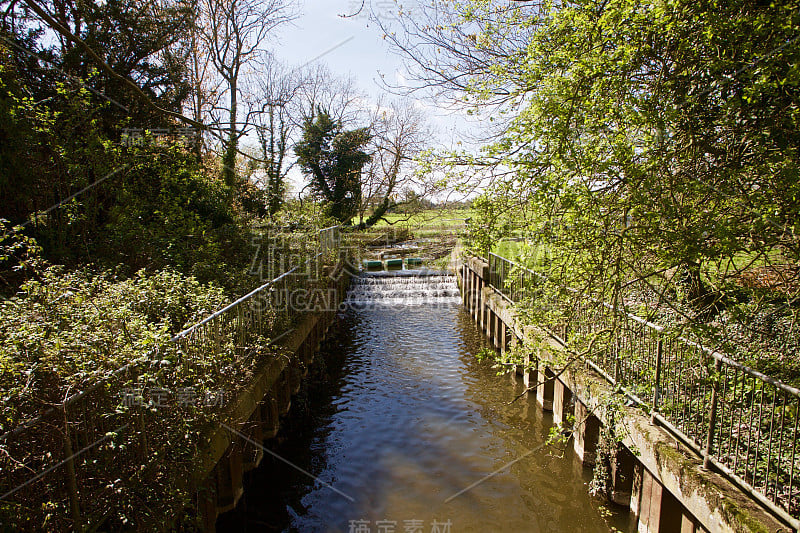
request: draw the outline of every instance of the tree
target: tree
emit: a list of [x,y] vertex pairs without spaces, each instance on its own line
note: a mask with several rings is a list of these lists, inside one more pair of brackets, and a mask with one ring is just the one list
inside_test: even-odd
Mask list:
[[301,139],[295,147],[298,162],[304,173],[310,177],[312,189],[317,196],[327,202],[330,216],[345,224],[350,224],[352,217],[356,214],[362,197],[361,180],[361,170],[372,158],[364,149],[371,137],[369,129],[365,127],[347,130],[343,126],[342,122],[331,118],[327,111],[319,107],[314,116],[306,119]]
[[249,115],[243,123],[239,122],[240,108],[240,95],[243,78],[254,65],[263,61],[265,54],[264,43],[271,32],[294,17],[290,10],[289,0],[200,0],[198,17],[202,42],[216,73],[223,82],[223,89],[218,96],[226,99],[224,110],[221,101],[214,106],[214,111],[223,111],[227,119],[221,130],[225,132],[222,142],[222,172],[225,183],[232,191],[236,184],[236,163],[240,138],[246,133],[249,120]]
[[[23,2],[2,2],[0,76],[2,145],[0,166],[10,169],[0,177],[0,188],[4,196],[15,200],[4,203],[1,215],[15,222],[23,222],[83,188],[82,204],[66,216],[63,210],[50,210],[36,220],[50,224],[55,247],[63,247],[64,232],[81,235],[86,250],[96,228],[107,220],[117,198],[106,186],[88,187],[121,166],[117,144],[125,128],[151,129],[175,125],[171,118],[142,103],[127,84],[103,69],[79,46],[59,32],[48,31]],[[137,84],[143,94],[159,106],[170,111],[179,111],[189,91],[185,69],[184,35],[191,24],[191,9],[181,0],[152,3],[142,2],[83,3],[67,0],[46,5],[56,23],[92,47],[96,55],[119,75]]]
[[[132,1],[82,2],[76,0],[44,1],[43,6],[56,22],[84,42],[119,75],[134,82],[152,102],[165,109],[179,111],[190,90],[187,78],[188,49],[186,37],[192,25],[192,11],[190,3],[184,0],[169,0],[161,2]],[[150,128],[163,127],[171,120],[142,103],[125,83],[101,70],[80,46],[60,33],[47,34],[45,29],[29,10],[27,4],[16,2],[0,2],[3,15],[2,25],[23,48],[39,55],[52,69],[32,69],[33,56],[19,50],[19,66],[27,65],[25,73],[41,99],[52,96],[55,84],[65,73],[79,78],[96,99],[98,106],[95,116],[101,117],[104,129],[110,134],[118,134],[118,121],[129,118],[134,127]]]
[[[416,185],[414,173],[410,168],[414,159],[423,149],[429,135],[425,128],[422,114],[410,104],[393,103],[385,107],[379,102],[374,108],[371,124],[372,137],[369,149],[372,155],[370,162],[366,165],[362,180],[362,199],[358,212],[361,224],[371,226],[380,220],[386,213],[405,201],[396,199],[401,189],[409,189]],[[371,207],[372,212],[364,222],[364,216]]]
[[649,293],[649,316],[667,316],[700,334],[726,325],[710,322],[722,309],[733,313],[742,299],[753,304],[748,313],[762,313],[768,306],[756,290],[743,294],[741,278],[754,266],[780,273],[782,286],[795,288],[770,296],[783,300],[782,309],[790,314],[797,299],[800,251],[797,228],[800,221],[800,152],[800,78],[798,74],[800,14],[797,1],[768,4],[743,0],[721,4],[676,0],[648,6],[624,1],[526,2],[476,1],[439,2],[422,17],[402,18],[402,31],[386,33],[416,70],[418,86],[446,96],[464,106],[499,119],[483,154],[471,160],[476,168],[497,164],[513,171],[495,178],[489,197],[499,208],[491,215],[516,222],[507,228],[528,231],[532,255],[544,247],[554,248],[544,267],[552,284],[576,287],[578,295],[592,295],[635,310]]
[[295,70],[290,71],[275,61],[271,61],[257,79],[257,90],[253,92],[256,100],[250,107],[259,111],[253,113],[255,129],[260,145],[262,166],[266,179],[261,185],[266,193],[267,210],[271,218],[275,216],[283,204],[286,188],[286,178],[296,162],[290,158],[290,150],[296,134],[302,124],[300,99],[307,80],[304,74]]
[[301,126],[306,119],[313,116],[320,107],[326,110],[334,120],[340,121],[346,125],[356,124],[370,120],[362,104],[369,99],[357,86],[355,79],[349,76],[337,76],[323,63],[313,65],[302,70],[301,75],[303,82],[298,102],[300,121]]

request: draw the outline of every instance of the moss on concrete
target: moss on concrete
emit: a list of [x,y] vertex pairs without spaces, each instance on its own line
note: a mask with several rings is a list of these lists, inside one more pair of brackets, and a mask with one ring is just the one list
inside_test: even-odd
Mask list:
[[[627,426],[631,435],[625,439],[629,449],[634,449],[641,462],[663,482],[663,477],[668,477],[667,487],[709,531],[765,532],[792,531],[767,512],[755,501],[717,473],[701,471],[699,458],[688,450],[681,450],[675,446],[675,439],[662,428],[652,425],[647,414],[636,407],[626,408],[621,423]],[[612,392],[612,387],[603,377],[581,366],[568,369],[560,378],[584,403],[592,407],[598,407],[601,397]],[[508,325],[514,330],[516,335],[531,346],[538,348],[539,359],[546,364],[553,366],[562,366],[567,358],[558,343],[547,337],[541,329],[512,319]],[[504,321],[513,315],[506,302],[492,293],[492,289],[486,287],[481,296]],[[468,264],[479,275],[484,264]],[[600,409],[597,416],[604,418]]]
[[774,522],[768,526],[764,521],[764,513],[756,502],[751,501],[746,495],[737,491],[732,491],[718,485],[719,482],[728,483],[720,479],[712,479],[719,475],[700,471],[698,462],[667,442],[655,442],[655,454],[660,469],[668,471],[673,475],[677,474],[681,491],[686,498],[700,497],[705,501],[712,513],[719,513],[725,524],[734,531],[741,532],[773,533],[782,529]]

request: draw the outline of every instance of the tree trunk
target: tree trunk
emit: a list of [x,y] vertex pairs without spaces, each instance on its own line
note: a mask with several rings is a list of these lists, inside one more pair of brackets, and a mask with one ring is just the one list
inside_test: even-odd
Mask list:
[[365,224],[366,227],[371,227],[376,223],[385,215],[388,210],[390,206],[390,200],[386,196],[381,203],[376,208],[372,214],[367,220]]
[[238,135],[236,125],[238,105],[237,96],[237,84],[235,80],[230,83],[231,103],[230,101],[229,118],[230,122],[227,142],[225,144],[225,148],[222,161],[223,167],[223,179],[225,184],[230,189],[229,194],[233,195],[236,184],[236,159],[238,144]]
[[701,263],[694,260],[686,260],[684,263],[684,273],[683,282],[686,287],[686,297],[689,304],[698,312],[697,317],[704,319],[709,319],[718,311],[717,306],[716,296],[703,281],[701,275]]

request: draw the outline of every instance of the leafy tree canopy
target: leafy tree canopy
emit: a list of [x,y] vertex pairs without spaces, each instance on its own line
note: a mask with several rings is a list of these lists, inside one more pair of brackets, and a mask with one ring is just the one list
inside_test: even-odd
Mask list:
[[317,108],[316,113],[304,121],[302,138],[294,148],[301,168],[310,178],[312,191],[320,198],[328,202],[329,215],[342,223],[348,223],[357,212],[361,199],[361,170],[372,158],[364,149],[371,137],[369,128],[358,128],[347,131],[340,120],[334,120],[323,108]]
[[[487,198],[494,204],[486,235],[476,237],[481,246],[490,247],[499,226],[528,233],[531,259],[549,271],[549,279],[622,305],[639,305],[643,293],[652,294],[657,309],[671,308],[683,323],[703,328],[723,309],[733,313],[737,301],[753,301],[747,313],[759,313],[778,299],[784,312],[795,312],[798,293],[800,198],[800,3],[741,0],[730,2],[672,0],[644,3],[627,0],[511,3],[477,0],[438,3],[424,18],[404,19],[402,31],[386,34],[417,66],[419,85],[436,88],[465,105],[491,116],[496,126],[482,157],[448,156],[453,162],[498,170]],[[783,293],[744,292],[742,278],[752,266],[780,273]]]

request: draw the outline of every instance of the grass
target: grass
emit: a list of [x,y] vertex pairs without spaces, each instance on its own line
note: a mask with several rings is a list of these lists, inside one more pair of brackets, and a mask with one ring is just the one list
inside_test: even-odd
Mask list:
[[[391,213],[383,217],[387,220],[380,220],[372,227],[376,228],[390,226],[413,228],[426,225],[444,226],[447,227],[463,225],[464,219],[472,217],[472,211],[468,208],[443,208],[439,209],[429,209],[415,213],[410,214],[398,213]],[[358,218],[354,216],[353,223],[358,224]]]
[[514,241],[502,240],[493,246],[492,252],[500,256],[511,260],[516,261],[519,250],[524,243],[520,241]]

